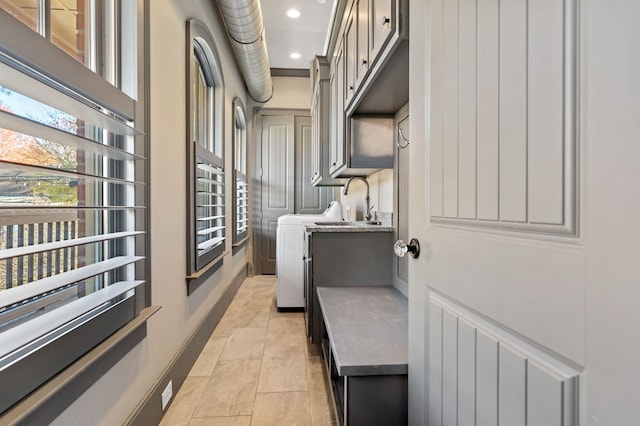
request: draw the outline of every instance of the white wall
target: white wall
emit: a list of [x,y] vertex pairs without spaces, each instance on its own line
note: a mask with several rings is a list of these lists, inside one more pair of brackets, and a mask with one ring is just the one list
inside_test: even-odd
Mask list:
[[[368,177],[370,192],[370,204],[373,208],[372,211],[388,212],[393,212],[393,191],[394,187],[393,176],[393,169],[384,169]],[[343,215],[346,220],[363,220],[366,208],[365,200],[366,194],[366,187],[361,180],[356,180],[351,183],[347,196],[340,193],[340,201],[343,207]]]
[[[227,253],[223,267],[189,297],[186,292],[186,147],[185,39],[187,18],[196,17],[207,24],[216,41],[222,64],[225,88],[225,167],[232,168],[232,101],[238,95],[247,106],[244,84],[238,71],[214,2],[197,2],[174,0],[150,1],[151,48],[150,159],[151,184],[150,227],[152,304],[162,306],[161,310],[148,321],[148,336],[62,414],[54,423],[60,425],[81,424],[104,425],[122,424],[163,374],[179,351],[236,276],[249,262],[248,246],[234,255],[231,254],[231,240],[227,239]],[[231,217],[232,187],[227,185],[227,216]]]
[[268,102],[263,105],[263,108],[284,109],[305,109],[309,110],[311,107],[311,94],[310,79],[307,77],[272,77],[274,90],[272,98]]

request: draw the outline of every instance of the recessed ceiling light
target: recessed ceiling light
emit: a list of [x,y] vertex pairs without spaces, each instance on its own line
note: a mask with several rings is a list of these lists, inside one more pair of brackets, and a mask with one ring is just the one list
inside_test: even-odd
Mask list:
[[287,16],[294,19],[300,17],[300,11],[299,11],[296,9],[291,9],[287,11]]
[[300,59],[301,57],[300,53],[294,52],[289,55],[291,59]]

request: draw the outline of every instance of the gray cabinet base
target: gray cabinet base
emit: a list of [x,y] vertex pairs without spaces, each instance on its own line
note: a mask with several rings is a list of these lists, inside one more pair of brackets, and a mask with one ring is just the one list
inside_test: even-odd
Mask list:
[[396,425],[406,425],[408,421],[407,393],[408,393],[407,375],[382,375],[380,376],[346,376],[345,395],[346,399],[345,410],[345,425],[351,426]]

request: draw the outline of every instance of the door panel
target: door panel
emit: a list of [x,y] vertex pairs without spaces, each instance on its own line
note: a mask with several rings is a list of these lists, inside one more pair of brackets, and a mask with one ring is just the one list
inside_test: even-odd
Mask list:
[[500,221],[525,223],[527,219],[526,193],[527,189],[526,171],[527,163],[527,67],[527,2],[524,0],[500,2],[499,15],[499,30],[500,34],[499,55],[499,138],[500,144],[499,169]]
[[430,314],[429,325],[429,425],[456,425],[461,424],[497,425],[574,425],[577,418],[579,370],[493,323],[442,295],[431,292],[427,308]]
[[483,367],[477,369],[476,382],[476,388],[478,391],[476,395],[476,417],[478,426],[493,426],[498,425],[498,342],[487,334],[477,330],[476,335],[476,349],[475,353],[476,363]]
[[[412,1],[410,31],[412,63],[410,68],[412,121],[410,158],[409,237],[419,239],[423,251],[418,259],[409,259],[410,337],[410,413],[412,424],[446,425],[474,418],[481,425],[539,423],[548,418],[551,424],[576,425],[578,412],[577,385],[585,363],[585,245],[578,233],[578,145],[576,128],[577,104],[577,7],[573,0],[530,2],[523,0],[458,1]],[[421,395],[427,403],[426,412],[419,404]]]
[[[490,3],[459,2],[431,2],[431,67],[429,123],[431,211],[426,240],[431,253],[418,263],[426,265],[424,273],[428,285],[481,312],[504,326],[517,331],[555,352],[578,362],[583,362],[584,331],[583,327],[584,259],[579,240],[569,237],[558,239],[554,236],[575,233],[576,209],[564,207],[576,204],[575,167],[566,167],[549,188],[552,194],[549,198],[528,196],[534,175],[528,152],[538,150],[538,142],[526,136],[546,129],[547,121],[563,123],[558,138],[552,139],[555,149],[546,152],[548,163],[576,163],[574,121],[565,119],[563,108],[550,109],[548,121],[528,120],[532,103],[528,98],[531,82],[537,79],[535,69],[527,71],[528,58],[527,42],[534,45],[540,31],[528,24],[537,14],[528,14],[525,0],[514,0],[497,7]],[[479,173],[493,168],[490,174],[497,175],[498,219],[490,221],[470,219],[477,194],[475,182],[476,171],[468,157],[475,157],[477,129],[469,122],[475,115],[475,105],[464,101],[462,81],[475,78],[470,73],[477,56],[473,48],[459,49],[460,42],[473,38],[477,15],[486,16],[496,12],[493,31],[483,21],[483,28],[500,34],[497,47],[499,62],[493,69],[498,84],[483,87],[480,81],[476,92],[498,91],[492,95],[478,98],[477,109],[499,108],[494,117],[498,130],[497,157],[476,165]],[[533,9],[545,7],[551,21],[561,20],[565,25],[553,25],[543,29],[556,31],[555,37],[563,38],[565,29],[569,37],[563,49],[552,49],[545,53],[545,63],[556,64],[555,69],[575,70],[571,47],[576,41],[574,14],[565,15],[555,2],[541,2]],[[560,224],[532,222],[530,212],[544,211],[563,216]],[[544,75],[562,87],[574,84],[578,77],[560,72],[551,75],[545,67]],[[537,103],[555,103],[558,96],[561,104],[576,105],[569,89]],[[558,204],[553,188],[571,188],[563,193],[564,201]],[[480,228],[492,228],[519,233],[488,233]],[[539,319],[543,311],[544,318],[557,324],[551,328]],[[554,174],[541,173],[548,185]],[[474,183],[462,185],[462,177]],[[567,10],[571,10],[573,2],[567,1]],[[527,202],[536,198],[539,206]],[[466,114],[460,114],[463,102]],[[474,88],[465,83],[464,90]]]
[[475,424],[476,414],[476,387],[475,383],[476,373],[476,330],[474,326],[462,319],[458,319],[457,345],[458,379],[458,404],[457,419],[459,425],[470,425]]
[[576,5],[572,2],[528,2],[520,0],[499,3],[492,1],[478,3],[465,0],[458,2],[433,3],[431,56],[432,72],[431,124],[430,133],[431,216],[433,221],[458,226],[483,227],[560,235],[576,235],[577,169],[576,95],[577,73],[575,48],[577,44]]
[[[463,327],[458,326],[458,371],[443,368],[443,342],[454,340],[444,335],[454,329],[442,325],[445,311],[476,327],[476,424],[583,425],[638,425],[638,379],[640,375],[638,325],[640,293],[637,270],[640,234],[636,212],[640,210],[639,180],[640,84],[639,25],[640,3],[614,0],[562,1],[487,0],[477,3],[476,23],[477,50],[475,64],[467,56],[465,37],[473,36],[467,1],[453,2],[412,0],[410,18],[412,141],[409,166],[412,185],[408,233],[421,241],[422,255],[409,261],[409,412],[411,425],[441,425],[449,391],[442,390],[458,379],[458,417],[470,401],[469,380],[462,368]],[[444,156],[456,151],[453,144],[444,149],[457,120],[470,121],[461,81],[471,65],[476,75],[476,181],[477,219],[469,220],[467,210],[454,218],[451,206],[473,205],[466,184],[445,186],[446,179],[469,179],[467,124],[456,125],[464,143],[458,145],[458,163]],[[465,69],[444,76],[445,59]],[[459,118],[450,114],[455,105],[463,108]],[[452,49],[458,50],[463,56],[452,57]]]
[[477,49],[476,76],[477,80],[476,135],[477,164],[476,173],[477,220],[487,223],[499,220],[499,136],[499,79],[495,77],[499,71],[499,0],[487,0],[482,7],[477,8]]
[[275,274],[276,238],[277,220],[280,215],[294,212],[295,205],[294,174],[294,116],[262,116],[262,139],[261,154],[262,174],[261,185],[262,191],[261,198],[262,202],[261,235],[261,261],[262,273],[269,274]]
[[498,404],[499,408],[499,419],[498,424],[517,425],[525,425],[526,395],[525,391],[526,363],[526,359],[508,348],[501,345],[499,348],[499,370],[498,374],[499,388]]

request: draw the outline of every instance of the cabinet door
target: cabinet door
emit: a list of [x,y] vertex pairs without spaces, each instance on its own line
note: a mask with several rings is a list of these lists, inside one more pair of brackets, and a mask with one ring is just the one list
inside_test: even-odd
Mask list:
[[372,64],[375,61],[379,53],[392,33],[395,27],[395,15],[392,11],[394,0],[370,0],[370,19],[369,60]]
[[356,76],[356,87],[361,83],[369,67],[369,0],[356,0],[357,8],[357,53]]
[[344,33],[345,53],[345,105],[349,103],[355,92],[356,86],[357,51],[357,7],[355,2],[347,20]]
[[344,96],[345,88],[345,65],[343,44],[340,44],[336,50],[331,76],[331,133],[329,159],[330,163],[329,172],[332,173],[341,167],[345,164],[345,142],[344,137],[345,133],[344,120],[344,114],[345,100]]
[[[309,117],[295,116],[295,183],[295,214],[317,214],[322,212],[326,207],[331,198],[327,188],[312,186],[312,181],[320,179],[321,173],[317,171],[322,169],[322,159],[318,152],[322,145],[323,141],[317,137],[319,135],[313,133],[314,128],[321,128],[323,122],[317,122]],[[322,113],[321,111],[320,118],[326,121],[326,117],[322,118]],[[322,110],[321,105],[317,109]]]

